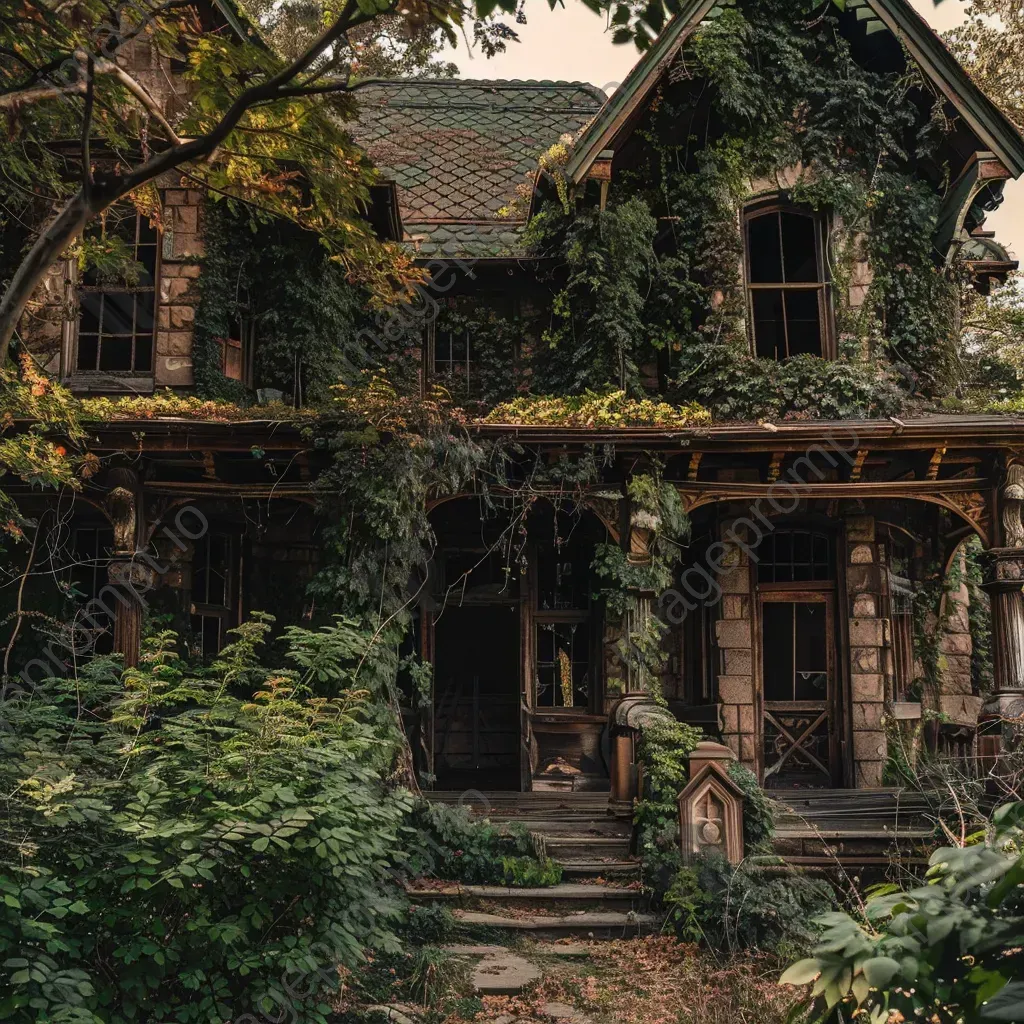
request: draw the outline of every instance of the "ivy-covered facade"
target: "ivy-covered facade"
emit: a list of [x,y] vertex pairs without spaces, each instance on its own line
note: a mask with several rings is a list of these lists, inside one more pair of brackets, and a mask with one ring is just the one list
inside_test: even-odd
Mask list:
[[[143,269],[131,286],[57,267],[25,330],[51,371],[84,395],[100,463],[70,509],[21,493],[63,589],[47,598],[37,577],[27,589],[43,622],[72,621],[134,659],[146,622],[163,615],[186,633],[195,656],[210,656],[251,611],[272,611],[283,625],[342,613],[367,620],[395,647],[396,691],[419,779],[436,788],[600,790],[625,803],[636,793],[637,702],[723,741],[767,788],[870,788],[899,783],[907,749],[924,744],[970,766],[1005,749],[1024,710],[1024,469],[1024,418],[986,407],[993,379],[1017,381],[961,344],[964,296],[997,287],[1017,265],[983,225],[1008,180],[1024,174],[1024,141],[903,0],[861,0],[809,9],[783,0],[690,0],[610,98],[581,83],[473,81],[366,82],[351,131],[379,171],[365,213],[382,237],[404,242],[423,272],[404,305],[378,310],[309,232],[264,223],[179,181],[161,181],[159,209],[110,222]],[[54,649],[49,672],[69,656]]]

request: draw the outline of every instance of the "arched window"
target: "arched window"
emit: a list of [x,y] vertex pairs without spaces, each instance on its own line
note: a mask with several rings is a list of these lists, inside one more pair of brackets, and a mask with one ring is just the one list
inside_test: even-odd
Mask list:
[[823,220],[814,213],[780,205],[758,206],[745,215],[747,293],[754,352],[759,357],[783,359],[800,354],[828,355],[828,289],[824,267]]

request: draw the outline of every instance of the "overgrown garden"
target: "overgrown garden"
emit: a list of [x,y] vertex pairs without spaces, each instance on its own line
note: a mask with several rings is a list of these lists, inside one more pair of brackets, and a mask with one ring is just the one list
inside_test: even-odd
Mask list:
[[[330,462],[314,484],[326,555],[309,594],[332,613],[307,628],[280,622],[269,654],[270,617],[255,614],[208,664],[186,658],[163,623],[151,621],[141,663],[125,670],[115,656],[70,663],[66,675],[23,690],[8,667],[24,614],[13,612],[0,713],[0,795],[5,803],[0,862],[0,1017],[67,1024],[175,1021],[366,1019],[366,1006],[410,1000],[432,1021],[473,1021],[501,1010],[528,1017],[530,1005],[484,1006],[442,944],[464,935],[446,912],[410,905],[404,884],[414,879],[523,887],[556,885],[560,873],[522,830],[501,828],[421,800],[399,705],[429,700],[429,666],[400,650],[411,624],[410,589],[435,551],[427,500],[475,487],[485,513],[521,526],[541,498],[570,513],[604,480],[615,449],[595,444],[556,459],[532,458],[514,441],[482,441],[477,424],[680,428],[733,420],[885,417],[946,408],[1021,410],[1020,311],[1012,290],[987,302],[972,296],[962,268],[935,260],[938,195],[913,169],[936,155],[945,121],[940,97],[916,74],[866,71],[838,31],[834,6],[753,0],[728,6],[684,47],[678,73],[649,106],[640,129],[647,153],[616,183],[606,210],[566,195],[559,168],[572,143],[545,159],[548,183],[528,238],[551,307],[512,314],[444,304],[437,329],[473,332],[483,364],[481,392],[470,401],[453,387],[420,388],[421,322],[395,333],[363,373],[350,374],[359,337],[419,277],[405,258],[358,234],[356,255],[342,244],[371,174],[354,154],[341,129],[317,108],[302,130],[326,136],[332,160],[310,158],[319,142],[303,133],[275,156],[313,166],[313,191],[335,219],[317,219],[290,178],[274,183],[260,170],[266,136],[246,118],[232,141],[252,129],[237,163],[206,171],[208,240],[195,333],[196,396],[77,400],[42,374],[18,340],[0,373],[0,469],[33,486],[80,489],[99,469],[89,430],[111,420],[176,416],[207,420],[290,419]],[[809,986],[807,1019],[848,1019],[858,1009],[875,1024],[911,1019],[1020,1024],[1024,939],[1021,804],[993,810],[980,801],[961,845],[934,853],[927,879],[870,893],[785,871],[771,852],[772,808],[749,771],[734,766],[733,779],[745,792],[747,860],[736,869],[715,858],[682,866],[675,804],[698,733],[682,724],[647,731],[639,750],[648,783],[635,812],[644,876],[665,936],[612,954],[592,950],[593,973],[552,970],[536,990],[602,1019],[644,1020],[641,1002],[663,996],[628,975],[649,968],[681,1001],[657,1003],[664,1020],[777,1020],[798,996],[764,980],[794,960],[783,981]],[[756,181],[797,166],[792,199],[836,215],[828,240],[837,359],[805,355],[782,362],[751,357],[736,272],[742,246],[736,211]],[[676,490],[662,481],[663,462],[652,454],[622,490],[652,532],[650,564],[636,565],[618,544],[599,545],[592,567],[606,614],[630,623],[638,592],[665,589],[690,527]],[[199,47],[191,69],[209,110],[190,130],[208,138],[241,80],[272,78],[282,63],[261,50],[219,44]],[[16,276],[26,239],[12,229],[41,139],[66,123],[34,122],[2,143],[20,203],[5,205],[4,281]],[[268,405],[220,370],[216,345],[241,318],[253,325],[258,379],[293,399]],[[663,623],[618,636],[619,663],[654,680],[661,668]],[[0,490],[5,553],[20,560],[36,525]],[[76,44],[48,7],[29,48],[36,63]],[[100,129],[116,147],[123,133],[124,83],[100,89]],[[475,22],[486,38],[494,4],[433,10],[448,31]],[[647,41],[660,15],[615,4],[620,31]],[[272,131],[312,94],[265,106]],[[861,303],[849,302],[850,278],[866,262],[873,271]],[[919,595],[921,625],[935,620],[940,584]],[[43,163],[58,200],[74,202],[61,168]],[[711,959],[758,950],[753,967]],[[520,532],[512,528],[503,557],[517,559]],[[368,7],[354,29],[394,9]],[[933,673],[936,651],[922,646],[918,660]],[[129,197],[146,203],[148,178]],[[722,993],[723,1016],[704,989]]]

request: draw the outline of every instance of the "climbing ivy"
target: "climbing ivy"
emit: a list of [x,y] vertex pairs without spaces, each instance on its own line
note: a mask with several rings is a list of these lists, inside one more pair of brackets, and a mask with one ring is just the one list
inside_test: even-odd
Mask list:
[[[226,378],[221,370],[219,339],[236,338],[241,327],[252,339],[255,385],[285,392],[295,404],[324,403],[329,397],[328,386],[350,367],[345,357],[353,351],[357,333],[364,326],[366,299],[361,289],[349,282],[344,267],[330,255],[313,234],[284,223],[256,223],[221,202],[207,207],[207,247],[199,280],[200,300],[196,314],[193,349],[193,367],[197,393],[204,398],[221,398],[244,403],[248,396],[241,382]],[[384,355],[397,358],[397,343]]]
[[[943,395],[957,382],[960,274],[943,268],[933,245],[943,182],[927,179],[941,159],[937,146],[948,129],[941,99],[909,60],[900,72],[868,70],[839,30],[840,8],[826,5],[811,18],[801,6],[780,0],[738,0],[692,34],[634,132],[644,146],[633,147],[617,173],[608,208],[598,211],[582,191],[568,211],[560,196],[551,196],[530,228],[535,253],[551,258],[564,285],[556,296],[545,366],[538,376],[555,393],[611,381],[628,390],[657,382],[676,400],[700,400],[719,418],[887,416],[900,412],[911,397]],[[739,208],[750,199],[778,195],[828,215],[827,252],[838,360],[803,355],[782,363],[750,357],[742,277],[742,238]]]
[[[650,595],[663,593],[671,584],[681,545],[690,536],[690,521],[683,508],[676,487],[662,480],[660,463],[653,463],[651,472],[634,474],[626,485],[630,508],[631,528],[649,536],[646,556],[638,558],[618,544],[607,543],[596,546],[592,570],[601,583],[599,591],[608,613],[619,620],[621,633],[614,647],[623,666],[645,678],[646,688],[659,700],[665,702],[658,682],[665,659],[662,641],[668,627],[653,614],[640,616],[641,602],[650,600]],[[608,680],[610,688],[616,680]]]

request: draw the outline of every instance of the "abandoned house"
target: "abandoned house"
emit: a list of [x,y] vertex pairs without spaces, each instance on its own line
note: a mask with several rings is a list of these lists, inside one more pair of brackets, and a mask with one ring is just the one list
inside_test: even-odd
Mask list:
[[[689,0],[611,97],[584,83],[450,80],[370,81],[358,86],[352,133],[380,173],[365,212],[380,237],[401,242],[428,273],[415,305],[393,317],[369,313],[350,339],[360,358],[397,351],[408,386],[426,396],[440,383],[466,412],[465,435],[504,452],[502,477],[429,492],[430,557],[409,579],[406,648],[433,667],[429,698],[405,714],[422,778],[439,790],[584,791],[628,803],[638,784],[632,746],[638,721],[656,705],[725,744],[769,789],[830,792],[891,786],[895,743],[926,743],[975,771],[1013,743],[1024,712],[1024,419],[1006,413],[941,411],[920,402],[940,374],[941,281],[987,293],[1017,267],[984,224],[1008,181],[1024,174],[1024,140],[904,0],[848,0],[812,25],[788,24],[786,37],[803,39],[802,77],[746,63],[741,47],[783,18],[775,0]],[[8,489],[50,535],[43,549],[63,564],[62,616],[102,594],[98,642],[137,659],[146,610],[132,595],[145,579],[147,611],[168,615],[195,654],[210,657],[250,611],[271,610],[283,625],[332,613],[307,590],[329,552],[318,484],[331,459],[310,421],[263,415],[261,403],[311,404],[338,376],[322,338],[292,352],[266,346],[278,271],[320,281],[315,242],[264,229],[240,244],[220,204],[173,173],[160,182],[160,218],[127,207],[110,212],[96,229],[126,239],[143,271],[131,285],[79,273],[72,262],[55,267],[23,330],[46,369],[83,397],[231,393],[255,404],[235,419],[120,413],[87,425],[102,466],[79,493],[54,498],[12,483]],[[530,419],[530,395],[580,397],[605,385],[682,410],[708,406],[712,414],[647,425]],[[141,43],[135,51],[174,112],[176,67]],[[755,373],[793,392],[759,411],[743,397]],[[210,327],[211,266],[233,283]],[[991,670],[976,645],[979,616],[990,617]],[[613,286],[605,295],[585,283],[605,273]],[[666,516],[688,525],[666,538]],[[261,266],[263,238],[278,254]]]

